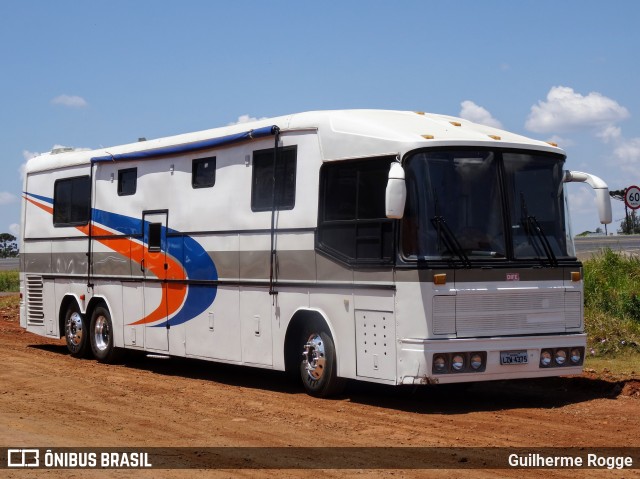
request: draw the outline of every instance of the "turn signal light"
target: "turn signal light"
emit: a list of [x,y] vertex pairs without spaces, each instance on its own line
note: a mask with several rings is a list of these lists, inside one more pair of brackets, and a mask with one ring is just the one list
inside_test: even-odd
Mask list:
[[433,283],[436,285],[442,285],[446,284],[446,281],[447,275],[443,273],[444,274],[434,274],[433,279]]

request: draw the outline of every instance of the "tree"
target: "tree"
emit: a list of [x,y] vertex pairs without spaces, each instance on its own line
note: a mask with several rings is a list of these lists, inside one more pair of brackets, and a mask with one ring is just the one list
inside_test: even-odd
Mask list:
[[620,225],[620,229],[618,229],[618,234],[640,234],[640,218],[636,215],[636,211],[632,209],[631,213],[625,216]]
[[17,257],[19,252],[17,244],[17,238],[9,233],[0,233],[0,258]]

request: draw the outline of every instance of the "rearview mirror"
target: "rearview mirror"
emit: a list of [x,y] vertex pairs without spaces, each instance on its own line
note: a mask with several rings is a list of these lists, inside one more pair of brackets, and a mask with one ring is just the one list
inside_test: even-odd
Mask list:
[[389,171],[388,180],[386,191],[385,206],[387,218],[396,219],[402,218],[404,212],[406,200],[406,194],[405,173],[401,164],[397,162],[392,163]]

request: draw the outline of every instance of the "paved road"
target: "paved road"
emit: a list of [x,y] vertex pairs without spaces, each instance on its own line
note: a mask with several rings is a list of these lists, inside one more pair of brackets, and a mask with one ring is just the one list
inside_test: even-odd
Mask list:
[[598,253],[605,248],[609,248],[615,251],[621,251],[640,255],[640,235],[615,235],[617,236],[585,237],[580,237],[575,239],[576,251],[578,258],[582,260],[588,259],[594,254]]
[[19,259],[17,258],[0,258],[0,271],[17,270],[19,269]]

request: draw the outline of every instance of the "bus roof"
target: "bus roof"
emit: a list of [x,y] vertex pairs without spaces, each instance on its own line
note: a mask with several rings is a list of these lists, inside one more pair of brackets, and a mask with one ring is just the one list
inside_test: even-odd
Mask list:
[[563,151],[552,144],[455,117],[421,112],[378,110],[330,110],[306,112],[173,136],[106,148],[45,153],[28,161],[26,168],[27,173],[73,166],[88,165],[93,161],[118,160],[150,158],[193,151],[217,148],[258,137],[273,134],[278,130],[282,133],[304,130],[317,130],[320,134],[324,161],[393,154],[401,156],[408,151],[418,148],[452,146],[487,146],[528,149],[558,153],[564,155]]

